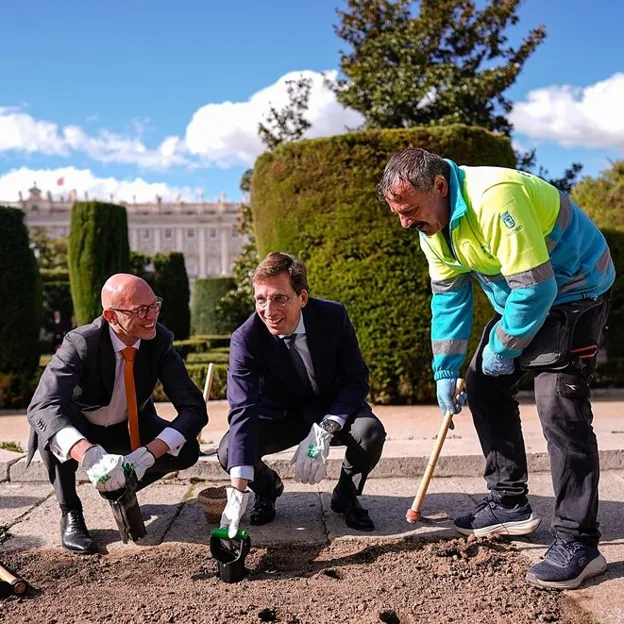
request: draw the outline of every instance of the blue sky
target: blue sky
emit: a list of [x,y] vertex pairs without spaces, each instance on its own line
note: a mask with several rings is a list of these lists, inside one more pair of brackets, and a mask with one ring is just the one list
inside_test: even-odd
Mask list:
[[[36,179],[40,187],[61,196],[71,189],[106,198],[149,200],[156,196],[215,199],[223,191],[231,199],[239,199],[239,177],[262,149],[254,130],[269,102],[285,102],[285,79],[305,70],[314,80],[310,136],[332,135],[357,122],[357,115],[341,108],[321,85],[320,72],[338,70],[338,52],[342,43],[333,32],[339,0],[244,2],[138,0],[130,2],[90,3],[75,0],[59,2],[25,1],[0,5],[0,38],[4,60],[0,67],[0,199],[13,200]],[[624,46],[620,27],[624,21],[624,3],[602,1],[525,0],[520,9],[521,22],[511,33],[513,41],[541,22],[547,29],[547,39],[529,61],[508,95],[514,103],[515,144],[538,149],[538,161],[555,176],[573,161],[583,162],[586,174],[595,175],[624,153],[624,117],[619,114],[624,102]]]

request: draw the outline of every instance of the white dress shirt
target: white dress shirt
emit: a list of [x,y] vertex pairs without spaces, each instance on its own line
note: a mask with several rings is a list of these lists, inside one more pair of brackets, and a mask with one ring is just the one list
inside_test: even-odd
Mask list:
[[[125,361],[120,351],[128,347],[117,336],[109,324],[109,331],[116,362],[113,390],[109,405],[93,410],[81,412],[87,420],[97,426],[106,427],[127,421],[128,417],[124,373]],[[61,463],[70,459],[69,451],[79,441],[87,438],[73,426],[69,426],[62,429],[51,438],[49,445],[50,450]],[[186,440],[182,434],[171,427],[166,427],[157,437],[169,447],[168,453],[174,456],[178,455]],[[132,346],[138,350],[142,341],[138,339]]]
[[[293,346],[301,356],[312,385],[314,392],[318,394],[318,385],[316,381],[312,360],[308,344],[303,316],[301,313],[299,323],[293,334],[297,335]],[[240,478],[253,481],[254,475],[254,466],[242,465],[244,466],[233,466],[230,470],[230,478]],[[325,417],[336,422],[343,428],[346,419],[336,415],[329,414]],[[279,339],[283,339],[286,335],[279,335]]]

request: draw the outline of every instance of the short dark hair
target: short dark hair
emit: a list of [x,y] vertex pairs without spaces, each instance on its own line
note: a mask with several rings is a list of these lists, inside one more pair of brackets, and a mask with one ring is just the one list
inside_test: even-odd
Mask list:
[[393,155],[385,166],[382,178],[377,189],[379,199],[385,200],[387,195],[392,194],[392,190],[399,181],[407,182],[415,189],[430,192],[433,188],[434,179],[438,175],[443,175],[448,183],[450,183],[450,166],[442,157],[419,148],[409,148]]
[[251,277],[252,286],[256,283],[278,275],[284,273],[288,274],[292,287],[298,296],[304,289],[309,291],[307,280],[307,269],[304,263],[293,256],[289,254],[280,252],[270,252],[255,269]]

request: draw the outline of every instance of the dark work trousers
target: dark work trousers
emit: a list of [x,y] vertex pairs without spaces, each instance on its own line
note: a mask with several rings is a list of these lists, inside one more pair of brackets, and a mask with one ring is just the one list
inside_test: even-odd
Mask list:
[[[54,487],[57,499],[62,510],[81,509],[81,503],[76,492],[76,481],[75,474],[79,463],[72,459],[62,463],[47,449],[40,444],[39,451],[48,472],[49,478]],[[131,452],[127,421],[107,427],[97,426],[89,422],[81,415],[75,415],[72,423],[91,443],[101,445],[108,453],[125,455]],[[194,437],[183,445],[177,457],[167,453],[156,460],[155,464],[147,470],[143,478],[138,485],[139,490],[156,481],[169,473],[187,468],[195,464],[199,456],[199,444]],[[164,428],[171,426],[169,422],[155,415],[142,414],[139,419],[139,428],[141,440],[144,444],[151,442]]]
[[[358,494],[361,494],[367,477],[377,464],[381,456],[386,434],[383,425],[373,413],[370,407],[366,404],[354,415],[348,418],[344,427],[334,435],[331,442],[332,446],[342,445],[347,446],[340,479],[349,479],[354,484]],[[294,413],[280,419],[260,419],[258,446],[258,459],[254,468],[254,480],[249,485],[250,489],[260,496],[275,498],[275,489],[280,483],[277,473],[268,467],[261,459],[266,455],[279,452],[299,444],[309,434],[312,422],[319,422],[325,414],[298,414]],[[218,458],[223,468],[227,471],[229,436],[229,432],[219,441]]]
[[[553,485],[555,495],[554,532],[565,539],[579,539],[594,545],[598,543],[600,535],[597,523],[599,467],[597,441],[592,425],[593,418],[589,387],[596,365],[596,356],[583,360],[571,354],[566,365],[556,370],[538,370],[534,381],[536,405],[549,452]],[[514,374],[495,377],[484,375],[482,371],[482,350],[488,342],[490,330],[501,317],[497,316],[488,323],[468,370],[466,380],[470,408],[486,461],[484,476],[492,499],[506,505],[525,502],[527,497],[527,461],[516,396],[518,383],[525,373],[517,364]],[[571,350],[598,344],[608,316],[609,294],[601,296],[601,303],[585,312],[577,321],[572,340]]]

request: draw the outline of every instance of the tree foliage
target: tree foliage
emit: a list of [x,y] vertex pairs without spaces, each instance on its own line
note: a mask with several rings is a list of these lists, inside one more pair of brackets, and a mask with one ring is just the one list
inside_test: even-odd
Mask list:
[[43,227],[34,227],[30,229],[30,237],[31,243],[38,254],[38,263],[40,268],[45,270],[50,269],[58,269],[67,270],[68,264],[68,238],[63,236],[54,238],[49,235],[47,230]]
[[534,27],[517,47],[509,46],[507,30],[518,23],[517,10],[521,0],[489,0],[480,11],[473,0],[421,0],[417,3],[407,0],[347,0],[346,9],[337,11],[340,22],[335,28],[337,34],[350,48],[341,52],[340,67],[343,76],[331,84],[340,103],[361,113],[368,128],[403,128],[418,125],[460,123],[479,126],[509,134],[511,126],[506,117],[512,105],[503,93],[514,83],[524,64],[546,36],[543,26]]
[[611,162],[611,167],[603,172],[596,178],[587,177],[575,186],[571,194],[573,199],[590,217],[599,227],[624,231],[624,160]]
[[262,141],[269,150],[273,150],[281,143],[299,139],[310,126],[310,122],[304,117],[308,107],[309,97],[312,80],[301,75],[297,80],[290,80],[286,81],[288,100],[288,104],[281,109],[276,109],[271,103],[269,112],[264,118],[264,123],[259,123],[258,133]]

